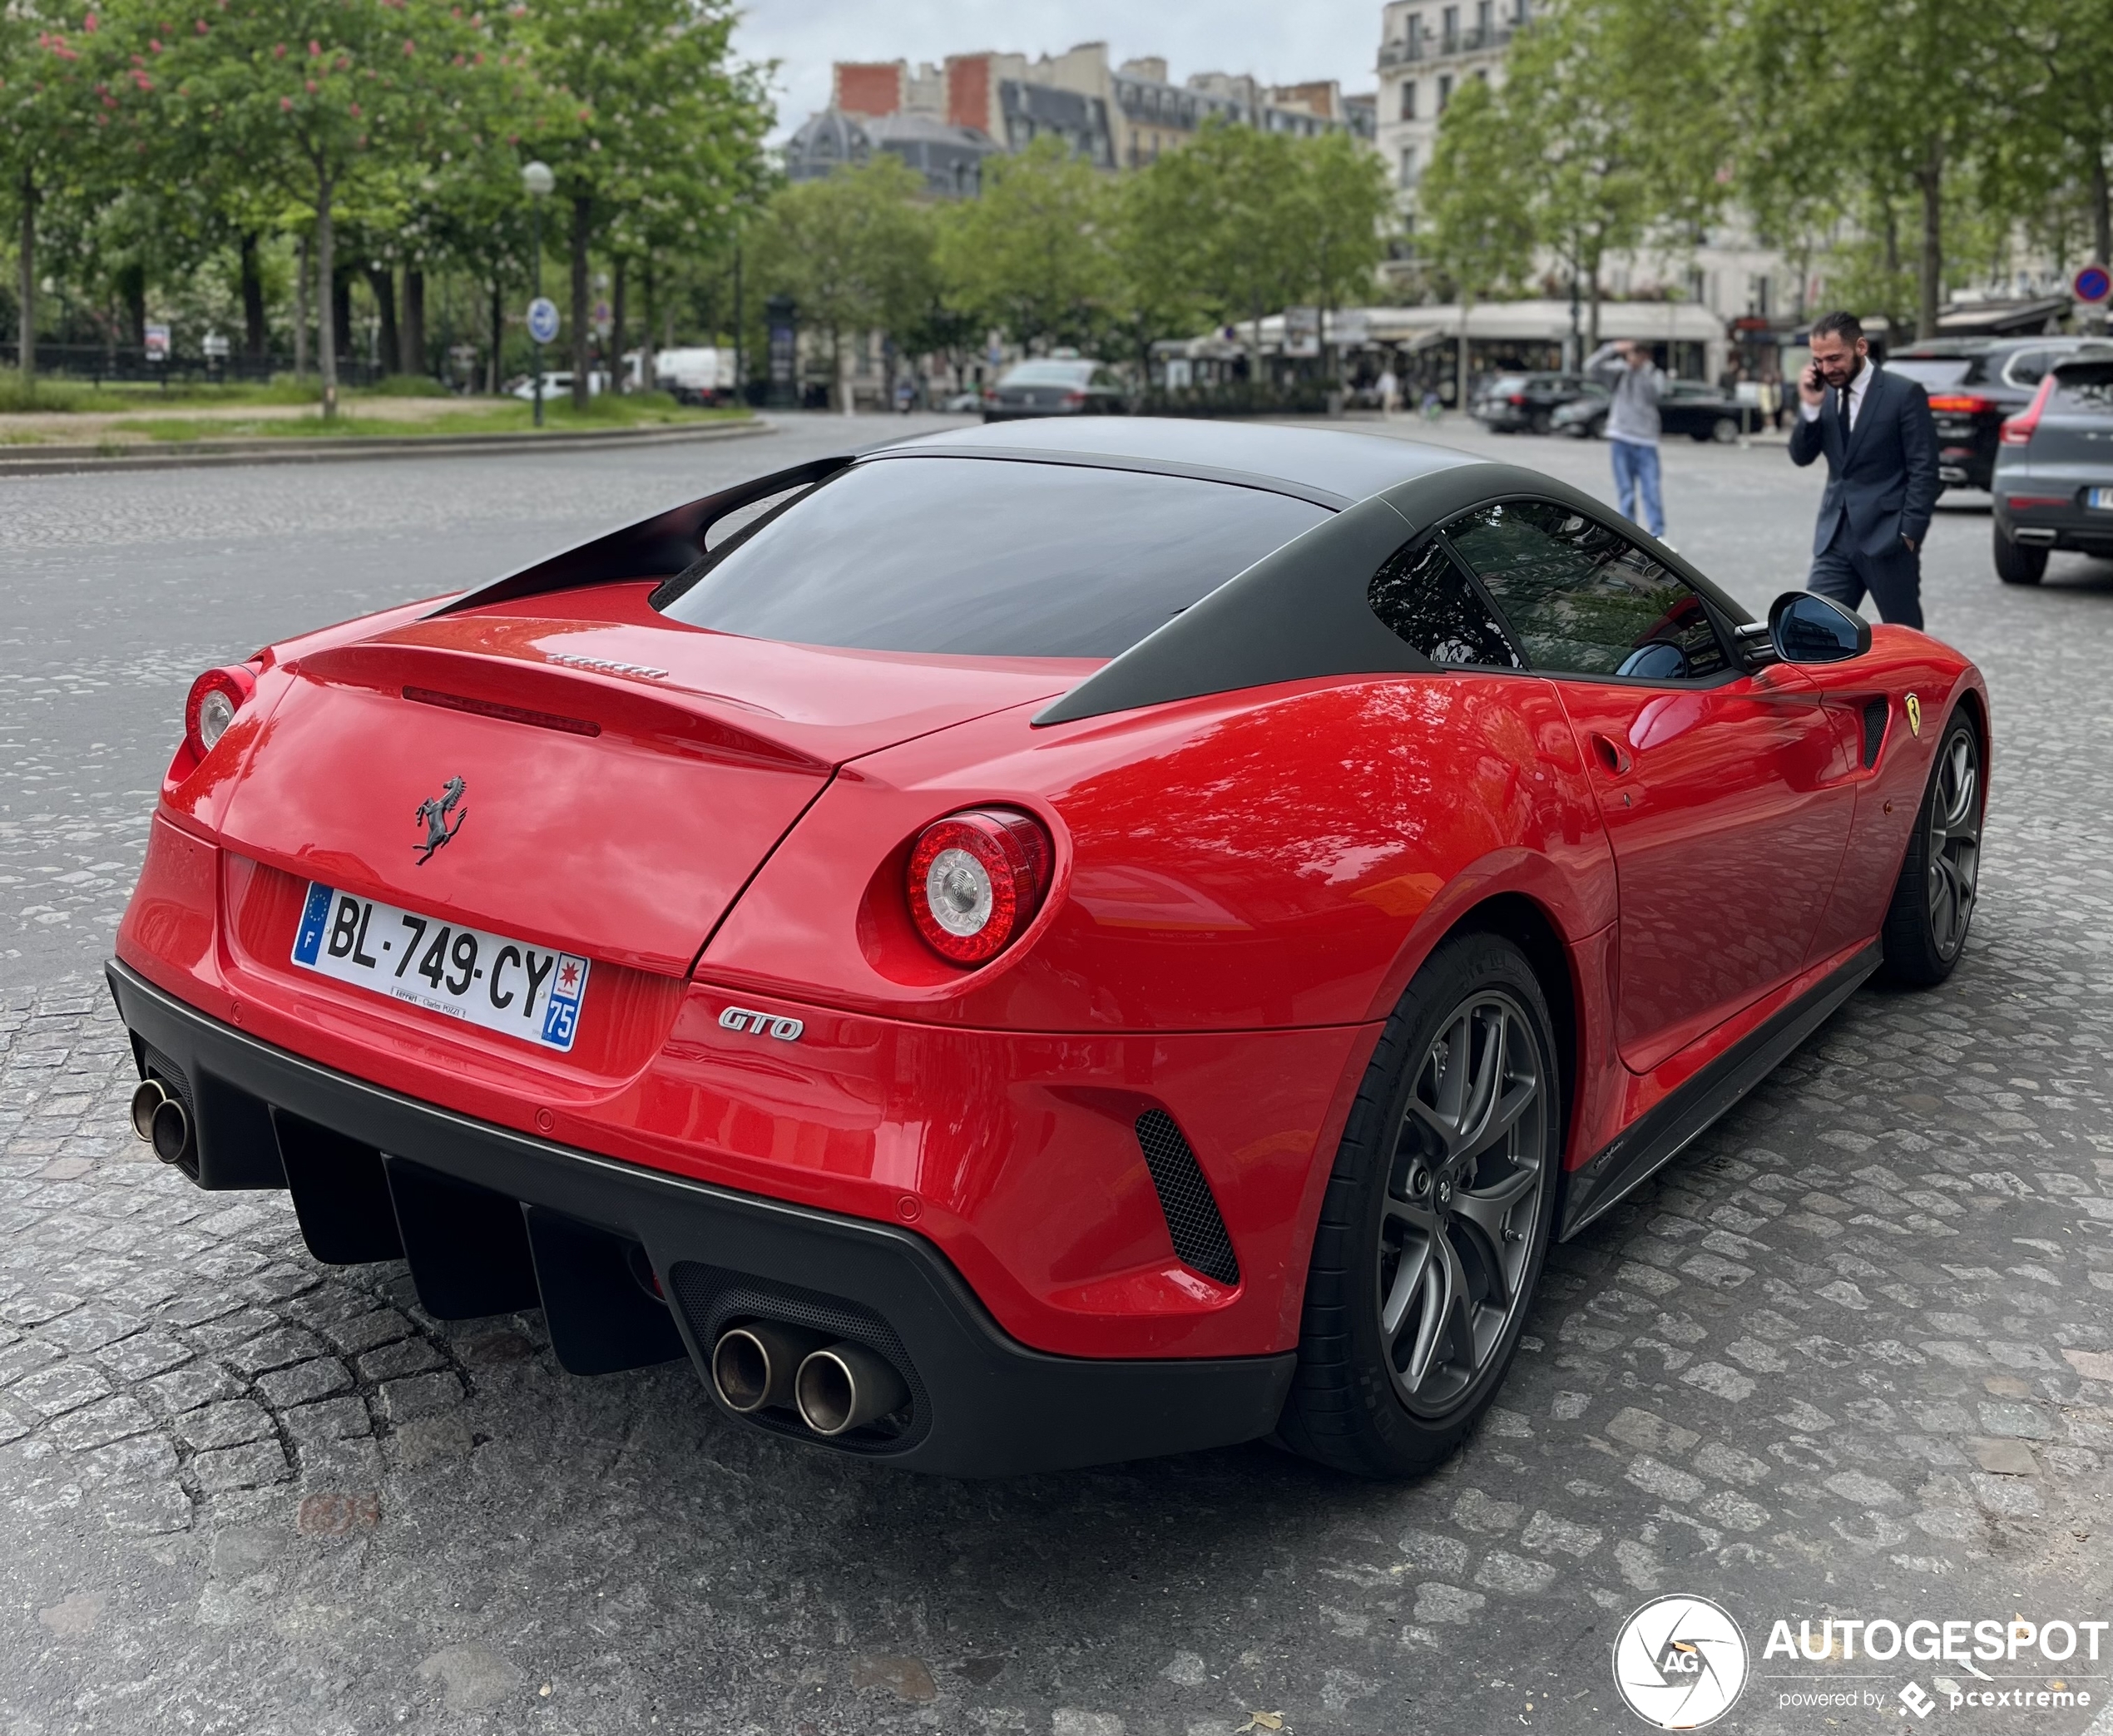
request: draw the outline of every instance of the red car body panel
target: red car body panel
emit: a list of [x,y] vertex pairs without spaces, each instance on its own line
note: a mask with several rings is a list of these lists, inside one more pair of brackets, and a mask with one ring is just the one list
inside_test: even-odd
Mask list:
[[[252,660],[257,693],[204,760],[178,750],[116,948],[121,964],[200,1013],[319,1066],[464,1117],[640,1168],[910,1231],[934,1247],[1007,1335],[1038,1353],[1091,1358],[1264,1357],[1298,1345],[1306,1268],[1332,1158],[1383,1026],[1431,949],[1478,909],[1521,912],[1549,937],[1566,1064],[1565,1167],[1574,1171],[1873,942],[1947,717],[1987,698],[1970,663],[1922,635],[1881,626],[1868,654],[1836,666],[1774,666],[1682,689],[1467,669],[1294,680],[1038,726],[1036,712],[1101,665],[1096,660],[914,656],[768,643],[682,625],[653,610],[641,578],[439,612],[420,604],[280,645]],[[309,882],[592,958],[593,983],[569,1054],[540,1048],[299,968],[289,957]],[[919,832],[944,814],[994,804],[1032,814],[1055,846],[1046,897],[1026,932],[987,966],[963,971],[923,944],[908,916],[903,868]],[[1135,1130],[1155,1109],[1185,1133],[1240,1257],[1237,1283],[1215,1282],[1178,1258]],[[461,836],[422,863],[411,823],[418,804],[456,775],[469,789]],[[766,1042],[721,1017],[741,1010],[799,1024],[798,1044]]]

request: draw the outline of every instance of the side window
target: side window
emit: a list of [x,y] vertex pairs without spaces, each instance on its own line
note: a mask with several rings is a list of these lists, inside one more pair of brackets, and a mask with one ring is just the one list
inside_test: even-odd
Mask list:
[[2006,369],[2006,377],[2011,383],[2023,387],[2036,387],[2055,359],[2052,351],[2034,349],[2018,352],[2011,359]]
[[1525,664],[1500,623],[1438,537],[1398,551],[1376,574],[1368,588],[1369,604],[1383,622],[1406,642],[1436,664],[1521,669]]
[[1507,502],[1477,509],[1445,527],[1445,534],[1502,611],[1531,667],[1548,672],[1637,677],[1665,680],[1702,679],[1724,672],[1729,662],[1700,596],[1676,575],[1596,520],[1549,501]]

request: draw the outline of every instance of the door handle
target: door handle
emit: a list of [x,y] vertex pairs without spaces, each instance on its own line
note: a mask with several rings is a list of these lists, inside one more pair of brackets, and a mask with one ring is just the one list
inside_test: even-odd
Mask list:
[[1592,732],[1591,739],[1595,749],[1609,774],[1618,776],[1628,773],[1632,763],[1630,754],[1625,748],[1609,736],[1598,732]]

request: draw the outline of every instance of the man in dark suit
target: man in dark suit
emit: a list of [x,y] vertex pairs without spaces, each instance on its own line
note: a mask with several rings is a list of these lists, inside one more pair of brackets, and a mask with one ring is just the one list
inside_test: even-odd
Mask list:
[[1886,621],[1921,629],[1920,556],[1938,491],[1937,437],[1926,394],[1921,384],[1873,366],[1860,324],[1852,314],[1833,312],[1814,322],[1810,332],[1812,364],[1799,378],[1800,411],[1789,438],[1790,457],[1800,467],[1825,457],[1829,475],[1818,517],[1809,588],[1855,610],[1868,591]]

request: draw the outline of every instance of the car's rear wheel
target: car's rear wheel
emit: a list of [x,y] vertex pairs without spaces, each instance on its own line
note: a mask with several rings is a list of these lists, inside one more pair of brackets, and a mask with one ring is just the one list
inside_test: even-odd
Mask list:
[[1998,524],[1993,529],[1993,557],[1995,568],[2000,581],[2009,585],[2036,585],[2042,581],[2048,559],[2048,549],[2027,546],[2017,542]]
[[1981,744],[1971,720],[1960,712],[1946,725],[1882,932],[1886,972],[1895,981],[1911,987],[1931,987],[1947,978],[1962,952],[1977,897],[1977,874],[1984,804]]
[[1725,444],[1734,443],[1739,438],[1741,431],[1738,419],[1729,416],[1720,416],[1713,422],[1710,430],[1710,437],[1715,443]]
[[1308,1278],[1298,1373],[1278,1433],[1283,1445],[1339,1470],[1378,1476],[1413,1476],[1437,1466],[1456,1447],[1497,1392],[1515,1350],[1550,1241],[1559,1176],[1563,1100],[1546,1000],[1525,956],[1507,939],[1479,932],[1447,939],[1419,971],[1382,1036],[1349,1119],[1324,1201]]
[[1539,436],[1545,436],[1549,433],[1551,425],[1551,413],[1545,409],[1537,409],[1531,413],[1530,423],[1531,433]]

